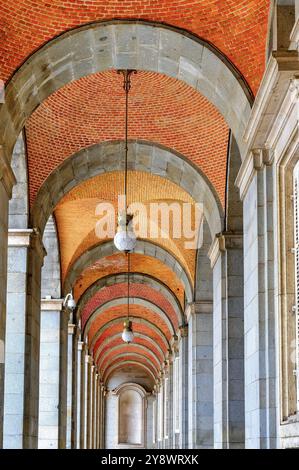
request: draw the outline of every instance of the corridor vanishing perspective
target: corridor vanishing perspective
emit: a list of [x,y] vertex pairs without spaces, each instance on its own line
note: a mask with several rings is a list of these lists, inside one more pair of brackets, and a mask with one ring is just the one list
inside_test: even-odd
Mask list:
[[299,0],[71,0],[0,0],[0,448],[13,449],[246,449],[299,448],[299,28]]

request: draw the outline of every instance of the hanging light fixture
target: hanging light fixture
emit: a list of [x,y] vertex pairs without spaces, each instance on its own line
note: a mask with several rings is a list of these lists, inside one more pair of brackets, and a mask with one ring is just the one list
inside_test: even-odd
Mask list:
[[127,253],[128,260],[128,264],[127,285],[127,318],[124,323],[124,329],[122,335],[122,340],[127,343],[131,343],[134,339],[134,335],[132,327],[132,323],[130,320],[129,314],[130,298],[130,294],[129,290],[130,284],[130,253]]
[[133,216],[127,212],[128,204],[127,205],[128,175],[128,97],[131,86],[131,77],[132,73],[137,73],[137,70],[118,70],[118,73],[123,75],[124,80],[123,85],[125,92],[126,101],[125,108],[125,157],[124,180],[124,211],[119,214],[118,221],[118,225],[117,232],[114,238],[114,243],[116,247],[119,251],[123,251],[127,253],[131,251],[135,248],[137,240],[133,228]]

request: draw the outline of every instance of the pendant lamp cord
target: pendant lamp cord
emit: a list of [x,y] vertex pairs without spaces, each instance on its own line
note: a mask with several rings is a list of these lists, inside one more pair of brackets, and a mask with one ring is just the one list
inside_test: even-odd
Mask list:
[[127,312],[128,322],[129,320],[129,313],[130,295],[130,254],[128,251],[127,255],[128,259],[128,267],[127,284]]

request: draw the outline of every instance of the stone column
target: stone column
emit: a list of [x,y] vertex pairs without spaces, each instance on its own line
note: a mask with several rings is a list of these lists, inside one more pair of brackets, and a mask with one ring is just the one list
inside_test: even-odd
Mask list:
[[38,442],[38,448],[43,449],[58,449],[60,445],[61,434],[60,429],[63,420],[61,416],[62,408],[61,395],[61,357],[62,353],[61,349],[61,325],[65,312],[62,313],[62,300],[50,299],[42,299],[41,308],[40,356],[39,391],[40,394],[39,401],[39,419]]
[[82,359],[83,353],[84,343],[78,339],[77,348],[77,364],[76,373],[77,377],[76,386],[77,384],[76,390],[77,398],[76,402],[77,406],[76,411],[77,411],[76,416],[76,448],[79,449],[81,448],[81,417],[82,413],[81,409],[82,403]]
[[92,441],[92,419],[93,397],[93,376],[94,368],[92,358],[89,354],[87,357],[87,377],[86,400],[86,446],[89,450],[91,448]]
[[28,250],[30,243],[30,238],[33,231],[29,230],[16,230],[10,231],[8,241],[8,264],[7,301],[6,338],[6,345],[5,349],[6,357],[5,382],[4,413],[4,431],[3,448],[23,448],[23,440],[24,392],[25,358],[25,334],[26,316],[27,266]]
[[4,377],[5,347],[6,313],[7,267],[7,258],[8,218],[8,202],[12,195],[12,188],[16,181],[12,170],[4,154],[4,150],[2,146],[0,146],[0,199],[1,203],[0,210],[0,448],[2,447],[3,441],[3,427],[4,405]]
[[243,239],[242,234],[226,232],[216,237],[209,252],[213,273],[213,330],[214,366],[214,448],[243,448],[245,428],[244,421],[244,320],[243,275]]
[[102,383],[102,403],[101,414],[102,418],[101,423],[101,448],[104,449],[106,445],[105,437],[106,427],[106,396],[107,392],[104,385]]
[[87,345],[83,342],[81,353],[81,367],[80,390],[80,449],[86,449],[87,437],[86,429],[87,423],[87,386],[88,362]]
[[171,449],[173,448],[173,441],[174,437],[173,428],[173,356],[171,352],[170,353],[168,357],[168,371],[169,389],[169,393],[168,414],[168,448]]
[[188,391],[188,326],[186,325],[180,327],[179,349],[180,361],[180,385],[179,390],[180,412],[180,430],[179,445],[182,450],[188,448],[188,398],[189,400]]
[[190,449],[203,448],[213,448],[213,305],[212,301],[199,301],[188,306],[186,313],[188,324],[189,359],[188,380],[189,406],[188,429],[189,427],[188,445]]
[[9,266],[8,307],[9,327],[6,338],[6,355],[10,364],[7,370],[7,377],[6,396],[7,412],[5,418],[5,446],[17,448],[37,448],[38,442],[39,373],[40,320],[41,270],[45,253],[39,233],[34,230],[11,230],[9,237],[10,252]]
[[250,154],[250,164],[240,170],[239,183],[240,192],[244,207],[244,320],[245,342],[245,414],[246,448],[275,448],[277,444],[278,387],[277,382],[277,361],[278,353],[277,324],[278,320],[275,311],[274,281],[277,264],[274,263],[274,243],[273,222],[274,218],[273,201],[273,186],[276,175],[272,166],[274,155],[265,150],[256,150]]
[[78,410],[80,410],[80,395],[78,395],[78,356],[79,340],[81,332],[79,327],[77,325],[75,328],[75,333],[72,335],[73,339],[73,350],[72,354],[73,358],[72,367],[72,393],[71,416],[72,416],[71,421],[71,448],[76,450],[77,446],[77,435],[79,431],[78,422]]
[[90,448],[94,449],[95,448],[95,444],[96,424],[95,420],[96,404],[96,369],[94,365],[93,365],[91,369],[91,421],[91,431]]
[[75,384],[73,384],[74,379],[76,378],[76,374],[74,374],[74,368],[76,371],[76,344],[74,348],[76,327],[73,323],[69,323],[68,325],[67,364],[67,418],[66,441],[66,448],[69,449],[74,448],[73,444],[73,440],[74,416],[73,410],[74,398],[74,392],[76,392]]
[[100,422],[100,377],[98,373],[96,373],[96,401],[95,420],[95,441],[94,448],[99,450],[100,446],[100,435],[99,437]]

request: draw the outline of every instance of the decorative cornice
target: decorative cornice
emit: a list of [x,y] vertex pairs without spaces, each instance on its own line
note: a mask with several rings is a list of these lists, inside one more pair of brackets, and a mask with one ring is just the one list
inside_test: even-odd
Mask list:
[[57,299],[47,298],[43,298],[45,299],[41,299],[41,310],[44,311],[62,311],[63,309],[63,299]]
[[214,267],[221,253],[224,253],[228,249],[241,249],[243,246],[243,234],[238,232],[232,232],[226,231],[228,232],[223,232],[216,235],[213,241],[209,250],[208,255],[211,264],[211,268],[215,268]]
[[[244,139],[247,144],[249,149],[254,145],[253,142],[261,122],[262,117],[266,115],[265,111],[268,110],[269,105],[273,96],[273,91],[275,91],[277,95],[283,98],[284,94],[280,88],[288,85],[289,80],[299,72],[299,59],[297,51],[279,50],[281,51],[274,52],[269,60],[260,86],[258,91],[244,135]],[[276,101],[272,103],[274,116],[276,115],[275,108],[280,105]]]
[[12,169],[5,155],[5,153],[3,147],[4,146],[0,146],[0,180],[2,183],[7,193],[9,200],[12,196],[12,191],[13,187],[16,183],[16,179]]
[[200,300],[202,301],[198,301],[191,303],[187,304],[185,311],[185,315],[188,323],[189,323],[190,319],[193,315],[199,314],[203,314],[212,313],[213,309],[213,301],[211,300]]
[[9,229],[8,232],[8,246],[11,247],[28,247],[30,244],[30,240],[31,236],[33,233],[33,229]]
[[74,335],[76,332],[76,325],[74,324],[68,324],[68,335]]
[[217,234],[214,239],[208,252],[208,256],[210,260],[211,266],[213,268],[217,261],[220,254],[220,253],[225,251],[225,242],[223,237],[222,234]]

